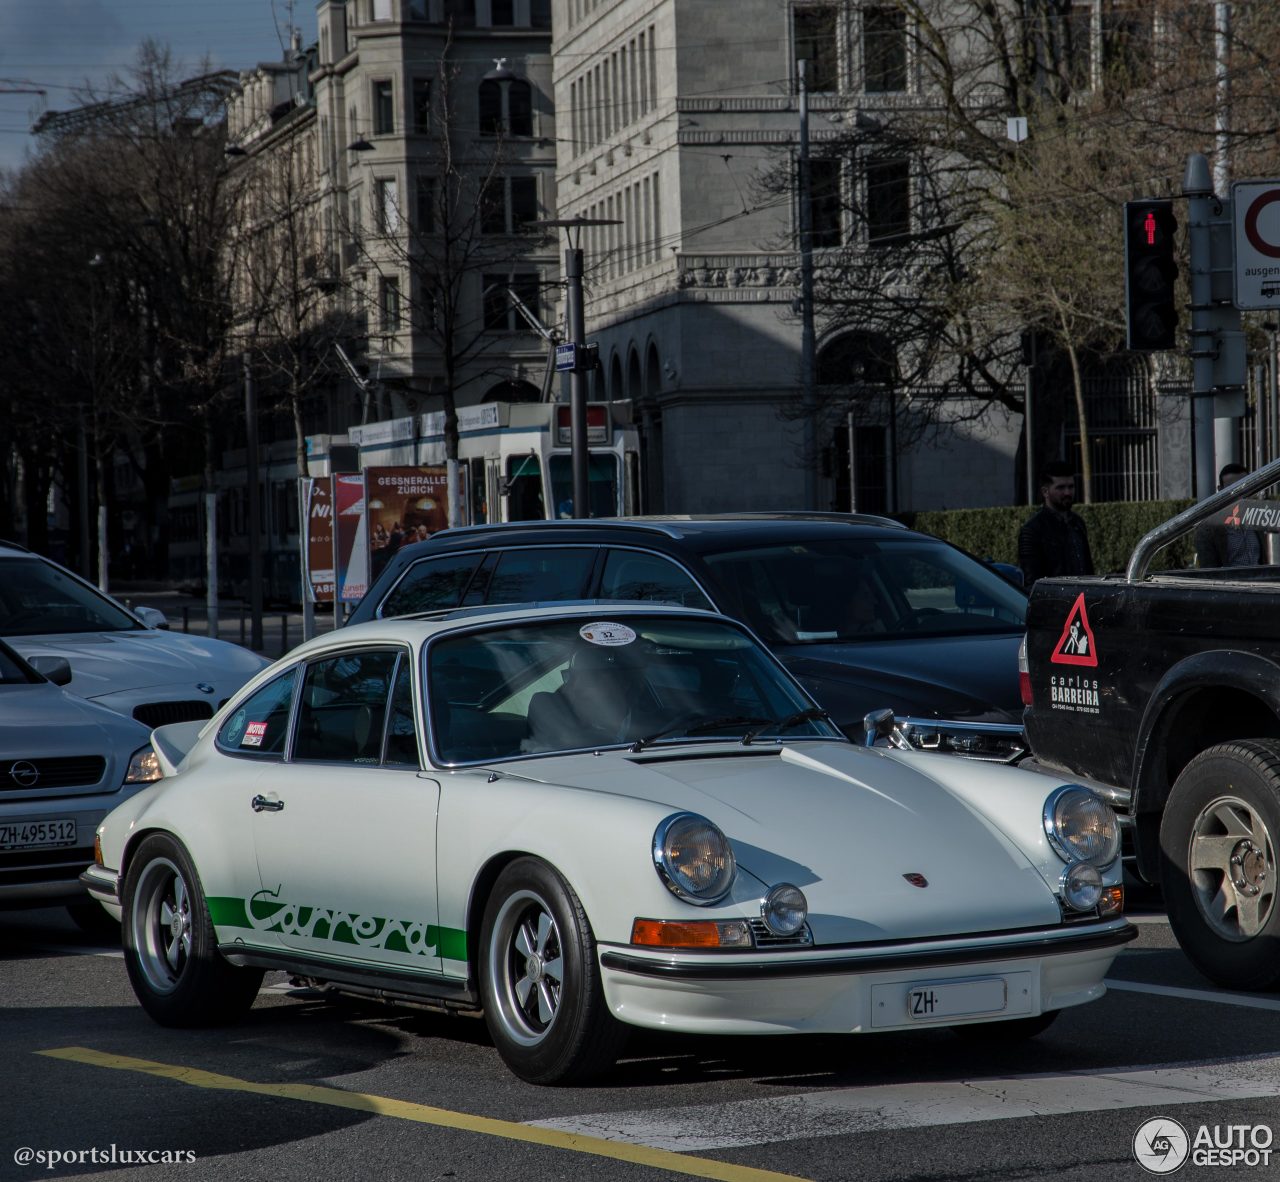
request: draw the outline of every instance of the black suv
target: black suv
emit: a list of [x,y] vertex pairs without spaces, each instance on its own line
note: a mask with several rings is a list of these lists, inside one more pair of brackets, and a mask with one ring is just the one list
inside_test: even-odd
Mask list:
[[508,523],[447,530],[393,554],[348,623],[470,605],[591,599],[664,601],[721,612],[747,622],[850,737],[861,739],[865,714],[889,706],[897,715],[899,741],[983,758],[1013,761],[1023,754],[1017,654],[1027,604],[1024,593],[984,564],[946,543],[881,517],[768,514]]

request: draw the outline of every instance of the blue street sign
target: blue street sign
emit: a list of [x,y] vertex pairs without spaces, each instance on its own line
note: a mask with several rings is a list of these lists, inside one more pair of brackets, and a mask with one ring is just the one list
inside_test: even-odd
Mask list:
[[574,371],[576,363],[576,345],[571,342],[556,345],[555,352],[555,368],[557,372]]

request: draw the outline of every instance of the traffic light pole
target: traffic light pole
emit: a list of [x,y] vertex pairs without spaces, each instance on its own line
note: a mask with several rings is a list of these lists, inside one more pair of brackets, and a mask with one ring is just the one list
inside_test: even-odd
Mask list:
[[[573,517],[586,518],[591,515],[588,494],[588,463],[586,389],[586,374],[576,359],[570,378],[571,461],[573,487]],[[575,357],[582,352],[585,342],[585,320],[583,298],[583,281],[584,257],[582,249],[570,247],[565,250],[565,272],[569,339],[576,346]]]
[[1246,360],[1240,312],[1233,307],[1231,287],[1233,271],[1230,204],[1214,193],[1209,163],[1203,153],[1189,155],[1183,182],[1183,194],[1187,198],[1191,309],[1190,352],[1193,374],[1193,443],[1195,459],[1195,496],[1200,499],[1215,491],[1217,462],[1230,456],[1216,456],[1215,418],[1243,415]]

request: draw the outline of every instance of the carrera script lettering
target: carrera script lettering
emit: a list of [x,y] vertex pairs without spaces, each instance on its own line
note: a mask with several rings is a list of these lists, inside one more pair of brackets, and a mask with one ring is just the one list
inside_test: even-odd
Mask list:
[[420,921],[396,920],[344,911],[278,901],[281,887],[273,891],[262,889],[248,898],[246,910],[249,921],[254,930],[325,940],[418,955],[437,955],[437,946],[429,937],[428,925]]

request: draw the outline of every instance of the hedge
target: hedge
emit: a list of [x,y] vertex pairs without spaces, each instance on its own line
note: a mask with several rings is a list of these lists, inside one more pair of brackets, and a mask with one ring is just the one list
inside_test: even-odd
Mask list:
[[[945,539],[979,557],[1017,565],[1018,532],[1035,510],[1027,505],[981,509],[910,512],[894,515],[910,528]],[[1194,503],[1191,499],[1139,502],[1109,502],[1075,506],[1075,510],[1085,522],[1097,573],[1123,572],[1138,540],[1150,530]],[[1187,533],[1155,555],[1149,569],[1156,570],[1193,566],[1194,551],[1191,534]]]

